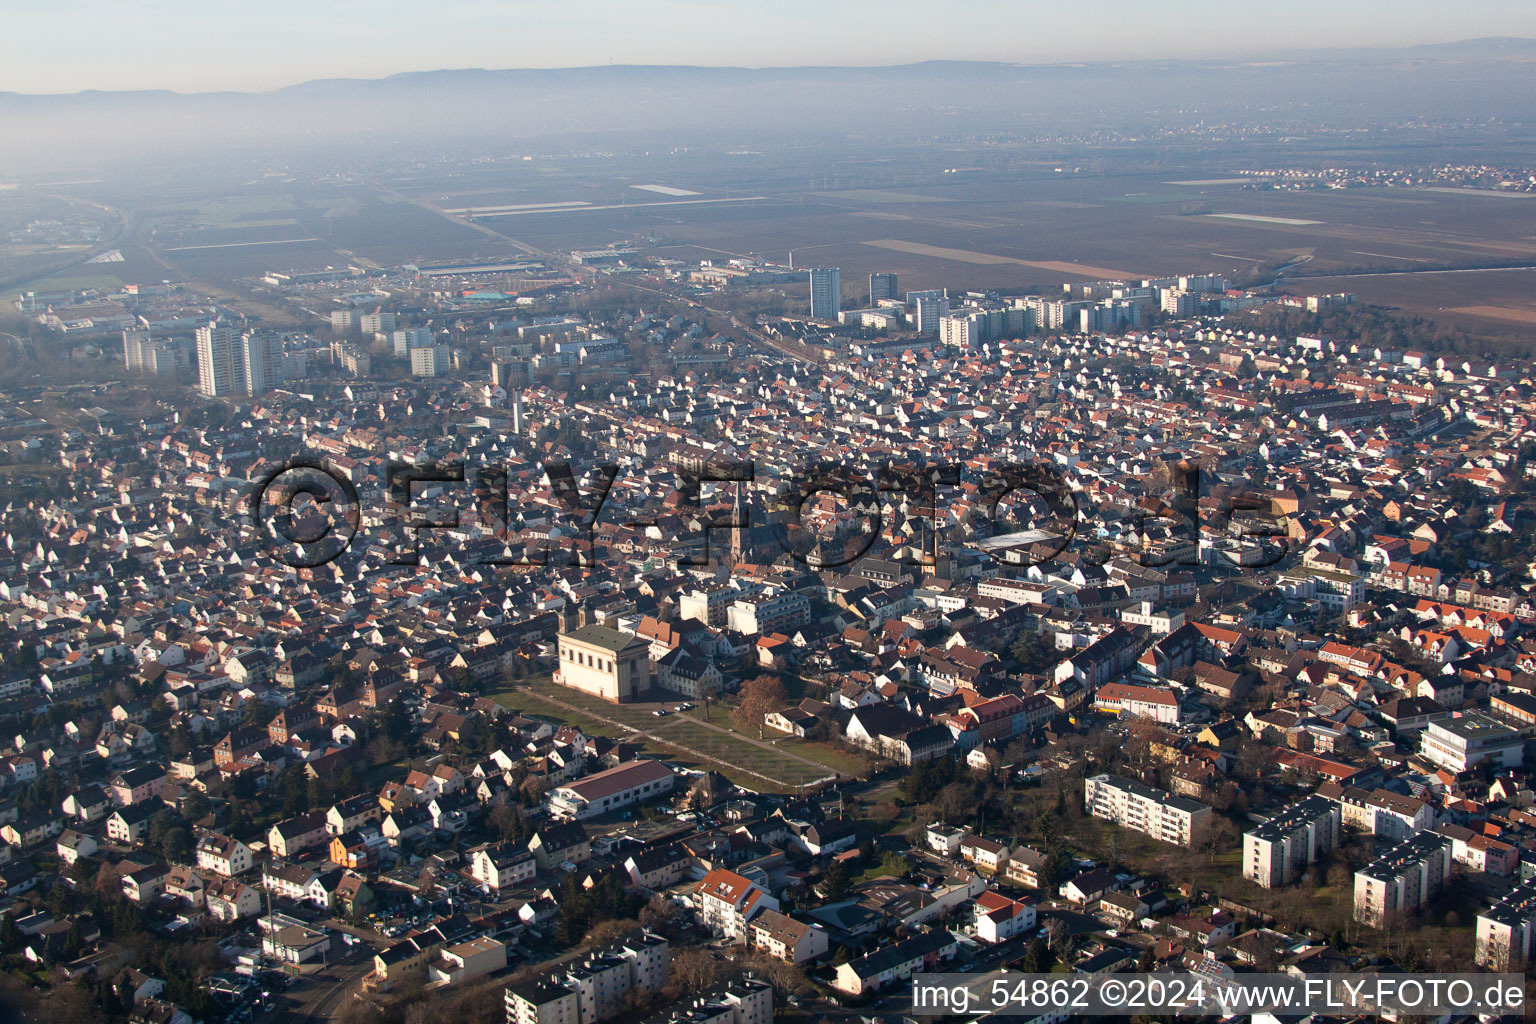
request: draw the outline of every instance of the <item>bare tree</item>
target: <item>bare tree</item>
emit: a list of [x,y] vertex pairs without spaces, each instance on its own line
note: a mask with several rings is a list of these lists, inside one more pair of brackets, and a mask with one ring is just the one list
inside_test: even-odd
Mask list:
[[695,946],[679,948],[673,955],[670,970],[670,984],[686,992],[698,992],[707,991],[725,981],[732,968],[731,963],[719,959],[707,948]]
[[786,706],[788,699],[783,683],[775,676],[764,674],[749,680],[742,685],[740,702],[733,714],[737,727],[745,731],[755,731],[761,726],[765,717],[770,713],[781,710]]
[[972,816],[975,809],[974,788],[964,782],[954,782],[946,785],[940,790],[935,799],[936,806],[945,821],[951,823],[966,821]]
[[667,937],[671,937],[678,923],[679,910],[675,904],[664,895],[656,895],[640,910],[638,920],[640,925]]

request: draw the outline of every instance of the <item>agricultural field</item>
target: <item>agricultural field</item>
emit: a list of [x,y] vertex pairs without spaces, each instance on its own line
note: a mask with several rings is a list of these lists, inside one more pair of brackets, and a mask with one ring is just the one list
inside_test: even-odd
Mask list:
[[906,184],[899,188],[808,188],[803,180],[719,176],[709,184],[681,175],[671,180],[712,198],[736,196],[741,203],[642,202],[619,209],[596,208],[616,190],[588,179],[565,179],[555,173],[511,187],[427,198],[447,208],[504,203],[522,206],[516,215],[483,218],[481,225],[542,250],[565,250],[625,242],[652,254],[689,259],[730,254],[842,267],[848,302],[859,301],[859,279],[874,270],[899,272],[903,287],[1055,288],[1064,280],[1162,275],[1213,269],[1233,275],[1295,262],[1291,275],[1536,263],[1536,204],[1428,190],[1375,189],[1286,192],[1244,188],[1241,181],[1163,174],[1031,173]]
[[[1501,270],[1493,271],[1429,272],[1343,278],[1306,279],[1306,286],[1319,291],[1352,291],[1364,303],[1403,309],[1468,329],[1489,333],[1529,335],[1536,326],[1536,270]],[[1294,291],[1302,282],[1292,282]]]
[[98,266],[56,265],[59,282],[97,275],[125,282],[182,278],[225,289],[272,269],[299,271],[346,264],[377,266],[507,257],[519,251],[560,252],[625,243],[648,255],[690,260],[740,256],[842,268],[846,306],[862,301],[868,272],[896,272],[903,290],[942,287],[1054,292],[1066,281],[1215,271],[1262,284],[1284,265],[1283,282],[1294,293],[1352,290],[1362,299],[1492,332],[1527,331],[1534,324],[1529,272],[1353,276],[1389,272],[1536,266],[1536,202],[1453,189],[1354,189],[1293,192],[1253,188],[1209,155],[1181,167],[1117,170],[1113,155],[1083,165],[1018,154],[996,169],[949,175],[946,164],[966,162],[957,153],[917,149],[802,162],[792,153],[698,151],[515,157],[479,164],[418,165],[355,182],[290,178],[175,186],[129,195],[106,183],[72,185],[69,205],[96,202],[104,223],[116,212],[133,228],[119,243],[125,262]]

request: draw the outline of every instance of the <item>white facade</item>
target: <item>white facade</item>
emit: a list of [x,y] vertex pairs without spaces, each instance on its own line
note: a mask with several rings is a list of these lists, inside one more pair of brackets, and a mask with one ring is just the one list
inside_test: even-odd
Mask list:
[[1460,773],[1486,760],[1493,760],[1499,767],[1518,767],[1523,760],[1523,739],[1519,732],[1481,714],[1467,714],[1453,718],[1430,722],[1420,737],[1420,753],[1440,767]]
[[811,310],[810,314],[813,319],[836,320],[840,310],[840,270],[836,268],[814,268],[809,271]]
[[1476,961],[1479,965],[1495,971],[1522,971],[1529,965],[1536,936],[1536,881],[1528,881],[1509,892],[1501,901],[1482,913],[1477,920],[1475,952]]
[[1402,843],[1355,874],[1355,920],[1377,929],[1392,924],[1431,901],[1442,889],[1452,867],[1452,842],[1428,831]]
[[1212,809],[1189,798],[1179,797],[1140,783],[1110,775],[1099,775],[1085,780],[1085,805],[1093,816],[1141,832],[1161,841],[1185,847],[1191,846],[1210,823]]
[[1243,852],[1243,877],[1264,887],[1279,887],[1295,881],[1306,868],[1336,847],[1340,838],[1342,817],[1339,805],[1314,794],[1294,804],[1269,821],[1244,835]]

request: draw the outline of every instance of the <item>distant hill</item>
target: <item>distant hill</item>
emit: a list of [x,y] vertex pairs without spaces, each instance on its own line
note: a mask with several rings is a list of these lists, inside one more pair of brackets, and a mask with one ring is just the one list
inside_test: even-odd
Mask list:
[[900,66],[749,68],[624,65],[557,69],[466,69],[405,73],[378,79],[321,79],[262,93],[86,92],[62,95],[0,93],[0,131],[25,146],[13,162],[63,165],[108,152],[166,151],[237,145],[409,142],[430,146],[465,140],[530,138],[583,133],[692,133],[743,139],[794,133],[977,131],[1018,126],[1023,117],[1031,127],[1143,125],[1145,113],[1196,108],[1204,118],[1294,115],[1306,119],[1527,117],[1536,71],[1536,40],[1493,38],[1405,48],[1320,50],[1227,60],[1153,60],[1016,64],[1001,62],[934,61]]

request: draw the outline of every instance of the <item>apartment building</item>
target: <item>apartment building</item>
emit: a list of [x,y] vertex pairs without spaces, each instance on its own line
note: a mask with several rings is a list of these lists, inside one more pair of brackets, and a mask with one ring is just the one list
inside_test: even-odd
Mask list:
[[1428,723],[1420,738],[1420,753],[1439,767],[1458,773],[1466,771],[1490,758],[1498,767],[1517,767],[1522,765],[1524,740],[1520,732],[1482,714],[1469,713]]
[[629,877],[631,886],[646,894],[652,894],[679,883],[687,876],[693,862],[686,849],[679,844],[671,844],[661,847],[654,847],[642,850],[628,857],[622,866]]
[[1421,800],[1380,788],[1368,792],[1360,787],[1348,787],[1339,797],[1343,826],[1394,839],[1405,839],[1435,825],[1434,809]]
[[196,331],[196,351],[200,391],[207,396],[214,397],[242,393],[244,389],[243,360],[238,350],[239,332],[231,327],[210,324]]
[[1085,806],[1093,816],[1146,834],[1161,841],[1184,847],[1192,847],[1209,825],[1213,816],[1210,808],[1190,798],[1176,796],[1132,780],[1106,774],[1085,779]]
[[694,899],[700,922],[729,939],[746,939],[748,925],[757,914],[765,910],[779,910],[777,899],[750,880],[735,872],[723,869],[716,869],[709,872],[694,890]]
[[648,1020],[646,1024],[769,1024],[773,1016],[773,987],[764,982],[749,978],[734,982],[707,994],[699,996]]
[[1091,645],[1058,664],[1054,669],[1053,682],[1060,684],[1069,679],[1075,679],[1089,690],[1094,690],[1125,672],[1136,662],[1141,650],[1137,637],[1125,629],[1117,627]]
[[428,327],[396,329],[392,335],[393,352],[397,357],[408,358],[411,351],[433,345],[433,333]]
[[1449,839],[1433,832],[1420,832],[1395,847],[1355,873],[1354,920],[1375,928],[1383,928],[1430,902],[1443,888],[1452,868],[1452,844]]
[[749,948],[763,951],[776,958],[797,965],[818,959],[829,951],[829,939],[826,931],[817,925],[799,921],[776,910],[764,909],[748,926],[747,940]]
[[536,873],[536,861],[533,853],[523,846],[510,842],[504,842],[479,847],[472,851],[470,876],[494,891],[531,881]]
[[671,955],[667,939],[649,932],[641,932],[531,981],[507,987],[504,997],[507,1024],[591,1024],[622,1015],[632,992],[658,992],[667,981]]
[[446,375],[451,366],[451,354],[449,346],[438,344],[409,349],[409,355],[412,375],[416,377],[436,377]]
[[813,268],[809,271],[810,299],[810,314],[813,319],[836,320],[840,309],[840,268]]
[[678,596],[678,614],[680,618],[698,621],[713,627],[721,627],[726,625],[729,608],[734,601],[742,595],[739,589],[723,584],[717,584],[706,587],[697,587]]
[[1339,844],[1342,819],[1339,805],[1321,796],[1311,795],[1288,807],[1270,820],[1245,834],[1243,844],[1243,870],[1245,878],[1263,887],[1279,887],[1293,882],[1315,861],[1335,848]]
[[1450,841],[1452,862],[1465,865],[1471,872],[1484,872],[1504,877],[1520,870],[1520,851],[1519,847],[1465,827],[1446,822],[1434,830]]
[[776,632],[788,633],[808,622],[810,609],[809,600],[803,592],[784,590],[774,594],[761,594],[748,597],[739,597],[727,608],[727,624],[729,629],[748,635],[764,634]]
[[389,312],[376,311],[371,313],[362,314],[359,321],[361,331],[366,335],[392,332],[396,329],[397,317],[395,313]]
[[1327,569],[1315,569],[1311,571],[1315,596],[1330,613],[1339,614],[1362,602],[1365,596],[1364,579],[1354,573]]
[[1477,920],[1475,954],[1477,964],[1497,972],[1516,972],[1525,970],[1530,963],[1533,941],[1536,936],[1536,879],[1515,887],[1501,900],[1482,913]]
[[651,688],[649,644],[641,638],[599,625],[586,625],[558,636],[558,666],[552,678],[557,683],[617,703],[632,702]]
[[231,327],[212,324],[197,329],[196,338],[199,390],[210,398],[233,395],[260,395],[283,383],[283,359],[281,338],[272,332],[263,330],[240,332]]
[[326,818],[323,812],[316,811],[277,822],[267,831],[268,848],[279,858],[291,858],[303,850],[326,843],[329,837],[326,828]]
[[840,991],[858,996],[877,991],[893,983],[908,979],[913,974],[937,967],[941,962],[952,960],[958,949],[958,942],[949,931],[943,929],[916,935],[893,944],[889,944],[863,956],[838,966],[832,985]]

